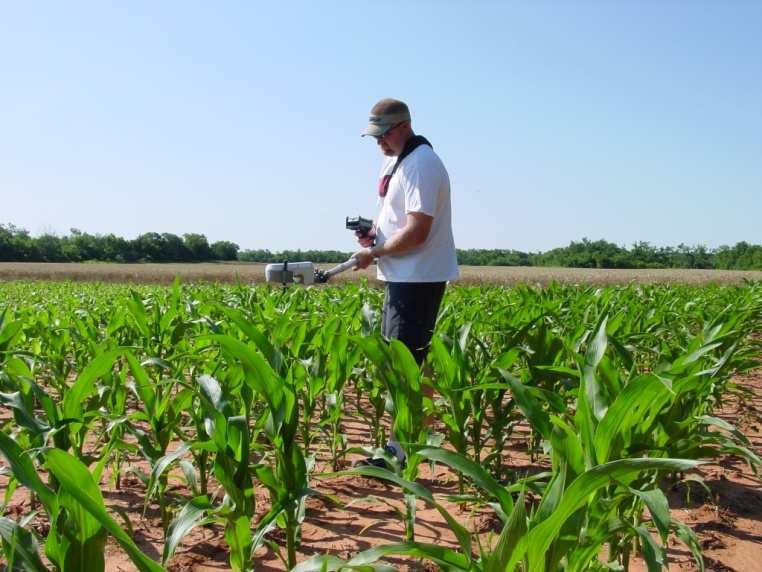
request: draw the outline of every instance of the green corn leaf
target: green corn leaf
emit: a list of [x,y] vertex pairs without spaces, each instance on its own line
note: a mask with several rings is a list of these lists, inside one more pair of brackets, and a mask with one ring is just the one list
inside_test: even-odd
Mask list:
[[473,392],[488,390],[493,389],[502,390],[506,390],[510,389],[510,385],[506,383],[498,382],[487,382],[485,383],[478,383],[464,387],[460,387],[453,390],[453,393],[462,393],[466,395]]
[[[285,497],[285,490],[282,482],[277,479],[273,470],[269,465],[260,465],[256,467],[256,474],[259,481],[272,491],[276,492],[280,496]],[[280,494],[282,490],[284,494]]]
[[16,337],[22,329],[24,324],[20,321],[16,321],[9,324],[4,321],[5,311],[0,317],[0,352],[4,352],[9,348]]
[[[59,535],[62,550],[58,554],[64,558],[63,570],[68,571],[78,571],[91,570],[95,572],[103,571],[105,567],[105,560],[104,556],[106,540],[106,532],[100,524],[70,492],[68,487],[61,485],[58,491],[59,506],[63,509],[56,517],[56,530],[65,530],[67,534]],[[101,491],[83,465],[77,460],[78,465],[69,467],[70,471],[76,472],[80,466],[84,469],[83,475],[87,478],[76,479],[78,490],[98,503],[103,504]],[[59,453],[66,454],[57,449],[47,451],[54,456]],[[51,473],[56,476],[55,472],[48,467]]]
[[[74,541],[70,536],[65,539],[68,541],[65,545],[63,570],[67,572],[71,571],[80,572],[101,572],[105,571],[105,548],[107,535],[103,529],[98,527],[96,533],[78,542]],[[75,505],[71,505],[67,508],[78,518],[84,510],[80,507]],[[58,521],[61,522],[62,517],[58,516]],[[84,520],[89,520],[88,514]],[[60,503],[64,507],[64,500]]]
[[597,459],[595,451],[595,442],[596,420],[592,412],[586,395],[585,386],[585,380],[583,379],[577,393],[577,409],[574,415],[574,421],[578,431],[584,455],[586,469],[590,469],[597,464]]
[[599,464],[609,461],[612,446],[616,444],[618,437],[628,435],[630,431],[634,429],[642,433],[646,433],[659,413],[675,396],[671,389],[666,385],[662,379],[654,375],[644,375],[636,378],[628,383],[609,408],[596,429],[594,445]]
[[676,535],[689,549],[700,571],[701,572],[705,572],[705,567],[702,550],[697,536],[693,530],[688,526],[681,522],[676,520],[672,520],[672,527],[675,531]]
[[346,561],[334,556],[328,555],[317,555],[300,563],[295,567],[293,568],[291,572],[334,572],[342,570],[347,570]]
[[500,374],[506,381],[510,387],[515,401],[533,428],[541,434],[544,439],[550,440],[552,431],[552,426],[550,422],[548,414],[544,411],[538,402],[521,382],[507,371],[499,369]]
[[406,480],[390,471],[379,467],[365,466],[359,466],[337,474],[353,474],[382,479],[395,483],[399,486],[406,492],[420,498],[439,512],[448,524],[458,539],[464,554],[471,554],[471,540],[470,535],[466,529],[445,509],[436,501],[430,491],[418,483]]
[[456,366],[445,345],[440,339],[435,337],[431,340],[430,353],[435,365],[440,373],[442,378],[438,379],[438,383],[444,382],[447,387],[451,387],[454,382],[456,375]]
[[544,493],[535,513],[534,518],[535,522],[542,521],[551,516],[561,502],[569,479],[568,470],[568,462],[563,458],[553,472],[553,475]]
[[386,355],[382,347],[383,341],[376,337],[362,337],[356,336],[351,338],[352,342],[356,343],[374,364],[379,365],[383,365],[386,359]]
[[510,495],[492,476],[492,475],[475,462],[458,453],[440,448],[426,447],[416,450],[417,454],[429,460],[440,462],[450,467],[459,473],[469,478],[479,487],[499,501],[502,509],[507,515],[513,511],[513,501]]
[[386,480],[396,484],[405,491],[418,497],[433,505],[436,502],[431,492],[421,484],[404,479],[393,472],[383,468],[371,466],[358,466],[335,474],[338,475],[357,475]]
[[396,339],[392,339],[389,344],[394,366],[397,369],[403,374],[405,379],[407,392],[411,394],[420,393],[420,379],[421,373],[419,367],[410,351],[405,344]]
[[672,520],[667,499],[662,490],[657,488],[644,491],[629,488],[630,492],[641,499],[645,503],[649,510],[652,519],[661,536],[662,542],[666,543],[670,527]]
[[248,516],[242,515],[227,524],[224,535],[230,549],[229,559],[231,567],[235,572],[252,570],[251,559],[252,533],[250,524],[250,520]]
[[508,565],[521,539],[527,533],[527,517],[526,513],[524,493],[522,491],[501,533],[494,551],[486,557],[484,568],[484,572],[512,572]]
[[8,570],[19,570],[25,572],[49,572],[41,560],[39,554],[39,549],[37,541],[33,534],[11,519],[0,517],[0,537],[3,543]]
[[568,376],[572,378],[579,378],[580,374],[578,370],[565,366],[553,366],[539,365],[534,368],[540,371],[548,371],[548,372],[560,374]]
[[458,347],[460,348],[461,352],[465,354],[468,341],[473,324],[474,323],[468,322],[461,327],[459,332],[458,341]]
[[148,324],[145,307],[142,300],[137,292],[131,291],[131,298],[126,301],[128,309],[134,320],[140,334],[143,339],[151,339],[151,333]]
[[[518,348],[513,348],[502,354],[495,360],[494,365],[496,367],[508,370],[514,365],[521,355],[521,350]],[[573,372],[575,376],[577,372]]]
[[157,368],[161,370],[170,371],[172,368],[171,364],[167,361],[161,358],[157,357],[150,357],[139,363],[143,367],[152,366]]
[[20,392],[15,392],[11,393],[0,393],[0,403],[14,411],[14,416],[19,425],[30,431],[31,435],[39,435],[49,430],[50,426],[36,417],[33,411],[30,411],[24,401]]
[[688,354],[682,355],[673,362],[669,370],[669,373],[674,375],[682,372],[691,365],[698,361],[702,357],[723,344],[721,343],[715,343],[711,344],[707,344]]
[[225,306],[219,305],[220,310],[232,320],[239,328],[259,349],[265,357],[274,371],[282,373],[282,369],[284,362],[282,353],[276,349],[265,335],[252,325],[250,320],[245,317],[240,311]]
[[550,391],[539,387],[525,386],[528,392],[537,400],[547,403],[551,410],[560,413],[565,413],[567,410],[567,405],[563,397],[554,391]]
[[302,451],[298,444],[291,441],[288,445],[284,459],[284,463],[278,467],[278,473],[288,485],[290,495],[299,494],[308,484],[306,462]]
[[163,568],[144,554],[124,531],[107,513],[99,489],[85,466],[78,459],[58,449],[51,449],[46,452],[46,465],[48,469],[56,478],[69,495],[79,503],[108,533],[112,535],[127,553],[140,572],[163,572]]
[[468,571],[472,569],[471,558],[452,550],[438,545],[412,542],[407,542],[380,546],[369,549],[358,554],[348,562],[348,566],[354,566],[370,564],[386,556],[395,555],[412,556],[430,561],[450,571]]
[[266,534],[275,528],[279,518],[285,514],[286,510],[283,504],[279,501],[274,500],[270,509],[260,520],[254,532],[252,539],[251,550],[252,552],[258,549],[260,545],[264,542]]
[[604,415],[608,406],[608,400],[605,394],[605,390],[599,381],[596,374],[596,370],[602,359],[605,353],[607,345],[607,335],[606,330],[607,318],[603,317],[599,324],[597,332],[594,338],[590,343],[586,352],[582,375],[584,390],[584,394],[589,404],[591,410],[596,419],[600,420]]
[[193,493],[197,495],[199,490],[198,485],[195,467],[193,463],[187,460],[181,459],[178,463],[182,472],[187,486]]
[[168,529],[162,557],[162,562],[165,566],[166,563],[173,555],[177,547],[185,536],[195,527],[211,521],[206,515],[214,508],[206,496],[197,496],[186,503],[171,523]]
[[560,459],[564,459],[568,464],[568,468],[573,472],[575,476],[583,473],[585,469],[585,456],[580,437],[570,425],[565,422],[558,416],[551,416],[550,421],[553,426],[553,430],[550,439],[553,452]]
[[197,377],[196,380],[202,395],[217,412],[225,415],[230,413],[230,409],[228,404],[224,397],[221,385],[218,380],[211,376],[203,374]]
[[333,572],[342,571],[365,572],[397,572],[398,568],[391,566],[379,564],[371,564],[350,566],[347,562],[331,555],[318,555],[298,564],[291,572]]
[[666,561],[666,552],[663,546],[659,545],[647,529],[642,526],[632,527],[632,529],[641,540],[642,551],[642,555],[646,563],[649,572],[661,572],[664,570]]
[[148,488],[147,486],[146,497],[148,499],[153,498],[159,485],[161,475],[170,467],[172,463],[179,459],[184,455],[192,448],[192,444],[188,443],[183,443],[174,451],[160,458],[152,468]]
[[285,415],[281,410],[283,399],[283,385],[281,381],[264,358],[245,344],[229,336],[223,335],[213,335],[207,337],[220,344],[226,352],[241,362],[247,372],[246,381],[251,385],[252,389],[261,395],[267,402],[273,415]]
[[4,455],[8,462],[13,476],[23,485],[30,489],[39,497],[49,514],[57,514],[58,510],[58,503],[55,494],[42,482],[32,461],[28,454],[21,449],[17,443],[2,431],[0,431],[0,452]]
[[94,393],[95,381],[109,372],[118,356],[122,354],[123,350],[113,350],[102,353],[93,359],[79,375],[72,386],[64,397],[63,404],[63,417],[71,419],[80,419],[82,415],[82,406],[86,399]]
[[589,496],[612,481],[617,481],[639,474],[644,471],[658,470],[671,471],[685,471],[697,466],[699,462],[679,459],[658,459],[639,458],[620,460],[597,466],[589,470],[575,479],[566,490],[559,504],[550,516],[532,528],[526,538],[526,546],[530,572],[545,572],[545,554],[566,521],[574,512],[584,505]]
[[133,376],[135,380],[135,390],[143,403],[147,414],[151,417],[156,416],[156,393],[153,387],[153,383],[143,367],[128,349],[124,354]]
[[745,445],[751,445],[749,439],[740,431],[730,423],[718,417],[707,415],[697,416],[696,420],[701,424],[707,426],[715,426],[728,432],[741,443]]

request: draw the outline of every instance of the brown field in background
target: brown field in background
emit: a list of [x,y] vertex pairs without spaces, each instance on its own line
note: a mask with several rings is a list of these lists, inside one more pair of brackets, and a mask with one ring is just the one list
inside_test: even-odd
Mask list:
[[[0,280],[40,280],[169,284],[177,276],[184,282],[257,283],[264,282],[264,263],[185,263],[171,264],[65,263],[0,263]],[[679,269],[640,269],[636,270],[535,267],[509,267],[461,266],[461,279],[457,282],[464,285],[483,284],[510,285],[520,283],[538,284],[542,285],[552,282],[594,284],[599,285],[637,283],[736,284],[748,280],[762,281],[762,271],[735,271]],[[330,283],[335,284],[358,280],[364,276],[372,283],[378,283],[375,279],[375,267],[357,272],[348,271],[333,278]],[[329,269],[333,264],[318,264],[321,269]]]

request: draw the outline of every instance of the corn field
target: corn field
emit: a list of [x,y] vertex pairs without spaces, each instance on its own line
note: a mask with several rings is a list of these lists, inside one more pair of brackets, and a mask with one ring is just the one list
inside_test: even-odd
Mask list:
[[[731,454],[757,468],[761,462],[740,430],[714,414],[734,388],[731,377],[759,366],[762,324],[762,282],[725,286],[636,285],[602,288],[552,284],[545,287],[449,287],[426,363],[419,368],[404,344],[380,338],[381,291],[362,283],[330,287],[290,288],[179,284],[170,287],[26,282],[0,283],[0,468],[0,546],[6,570],[99,572],[106,567],[106,543],[110,536],[140,571],[164,571],[183,542],[196,527],[216,527],[224,537],[230,570],[257,570],[256,550],[267,545],[281,556],[283,569],[303,571],[394,570],[387,558],[403,556],[441,570],[470,572],[628,570],[636,556],[652,571],[667,569],[669,539],[681,541],[703,571],[701,549],[693,531],[671,515],[665,489],[688,478],[701,462]],[[406,532],[399,539],[348,555],[320,554],[297,562],[308,497],[324,496],[319,483],[345,477],[378,479],[394,486],[405,505],[399,516]],[[130,524],[104,502],[103,488],[118,488],[125,477],[140,477],[145,506],[160,511],[164,547],[159,559],[146,554],[135,544]],[[453,547],[416,540],[416,506],[437,510],[458,541]],[[419,481],[422,466],[436,463],[458,475],[458,493],[445,500]],[[521,439],[541,470],[529,474],[514,469],[504,454],[507,441]],[[465,515],[476,510],[492,512],[500,526],[489,538],[476,534]],[[12,497],[24,490],[31,498],[29,514],[11,516],[6,510]],[[368,432],[364,443],[350,442],[345,431],[347,419],[361,419]],[[384,453],[383,445],[393,434],[406,451],[406,463]],[[386,458],[389,468],[352,466],[359,454]]]

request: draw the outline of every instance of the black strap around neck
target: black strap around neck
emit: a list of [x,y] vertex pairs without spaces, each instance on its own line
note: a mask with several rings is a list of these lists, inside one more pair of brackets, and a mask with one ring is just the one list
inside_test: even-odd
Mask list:
[[389,182],[404,159],[418,147],[421,145],[427,145],[433,149],[433,147],[429,141],[424,137],[420,135],[415,135],[407,140],[390,173],[383,177],[381,184],[379,187],[379,194],[381,197],[385,197],[388,190]]

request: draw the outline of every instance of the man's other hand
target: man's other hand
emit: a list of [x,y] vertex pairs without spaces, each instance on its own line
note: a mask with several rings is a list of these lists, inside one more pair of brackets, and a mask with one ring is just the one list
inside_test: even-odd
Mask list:
[[356,261],[356,264],[353,269],[354,271],[367,268],[373,261],[374,257],[372,253],[370,248],[364,248],[353,255]]

